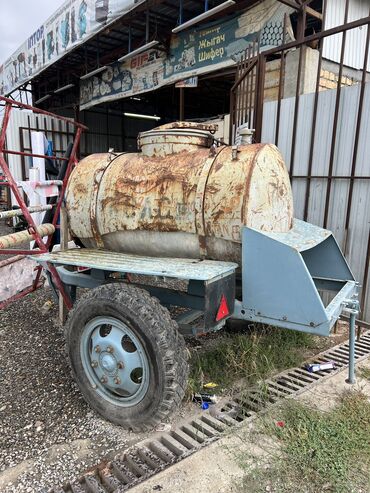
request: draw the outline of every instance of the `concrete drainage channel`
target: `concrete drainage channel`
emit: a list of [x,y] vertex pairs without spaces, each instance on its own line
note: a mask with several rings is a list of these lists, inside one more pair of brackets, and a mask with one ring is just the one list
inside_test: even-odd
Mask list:
[[[126,491],[173,464],[192,454],[198,450],[221,437],[224,432],[231,427],[250,419],[270,404],[274,404],[283,398],[299,394],[348,366],[348,355],[349,347],[348,343],[343,343],[319,354],[309,361],[316,363],[320,363],[330,360],[335,362],[336,367],[333,369],[311,373],[306,370],[304,366],[287,370],[264,382],[263,392],[259,389],[251,390],[246,394],[237,396],[230,400],[225,400],[221,405],[213,407],[212,414],[204,412],[194,419],[167,433],[163,433],[158,439],[145,441],[129,450],[117,455],[115,459],[107,463],[98,465],[83,476],[63,486],[53,488],[50,493],[120,493]],[[366,331],[356,343],[355,348],[355,358],[356,362],[366,358],[370,355],[370,331]]]

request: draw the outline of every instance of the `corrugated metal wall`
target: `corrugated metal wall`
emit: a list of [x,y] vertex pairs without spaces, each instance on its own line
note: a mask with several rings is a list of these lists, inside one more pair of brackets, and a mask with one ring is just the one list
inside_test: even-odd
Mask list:
[[137,152],[137,137],[140,132],[148,130],[158,125],[158,122],[148,120],[125,117],[122,112],[105,108],[96,108],[96,109],[83,111],[80,114],[79,120],[88,127],[88,131],[83,133],[81,141],[80,151],[81,157],[98,152],[107,152],[110,147],[116,151]]
[[[361,27],[347,32],[345,53],[344,58],[344,65],[357,69],[362,69],[364,60],[364,53],[366,37],[366,26]],[[327,4],[325,30],[344,24],[346,0],[327,0]],[[342,34],[338,34],[324,39],[323,50],[323,58],[339,63],[341,54]],[[368,16],[370,11],[370,0],[350,0],[348,16],[348,22],[363,18]],[[368,71],[370,67],[370,55],[368,61]]]
[[[47,116],[34,114],[31,111],[12,109],[9,125],[7,130],[6,143],[8,149],[17,151],[26,150],[28,153],[31,148],[30,139],[30,129],[45,131],[46,137],[54,142],[54,150],[59,151],[56,155],[61,156],[66,149],[69,141],[72,141],[73,127],[65,122],[60,121]],[[28,177],[28,170],[31,158],[12,155],[7,155],[7,161],[15,179],[20,180]]]
[[[333,179],[329,213],[328,229],[333,231],[342,249],[346,248],[346,256],[357,280],[362,283],[366,260],[366,253],[369,236],[370,216],[370,180],[354,179],[352,210],[347,240],[345,236],[345,222],[349,185],[349,179]],[[347,176],[351,174],[351,168],[357,112],[360,84],[342,89],[334,163],[333,175]],[[324,176],[328,174],[330,147],[331,142],[336,91],[328,90],[320,93],[318,108],[312,175]],[[314,94],[307,94],[300,97],[300,108],[297,129],[297,136],[294,169],[294,175],[307,176],[308,166]],[[281,101],[280,131],[278,146],[288,164],[290,157],[292,128],[294,117],[295,98],[288,98]],[[310,200],[307,220],[319,226],[323,226],[327,179],[311,179]],[[370,111],[364,111],[359,142],[356,176],[369,176]],[[277,102],[266,102],[264,108],[262,142],[274,142],[277,106]],[[307,182],[306,178],[295,178],[293,182],[293,189],[295,209],[295,216],[302,219]],[[370,284],[368,279],[366,307],[366,311],[360,318],[370,321]],[[370,108],[370,82],[365,88],[364,108]]]

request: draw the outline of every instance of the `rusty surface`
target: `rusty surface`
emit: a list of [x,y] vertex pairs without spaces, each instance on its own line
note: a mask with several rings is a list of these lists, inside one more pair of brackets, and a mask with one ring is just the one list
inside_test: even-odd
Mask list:
[[[7,235],[0,237],[0,250],[14,247],[14,246],[18,245],[35,240],[35,234],[31,234],[27,230]],[[42,237],[52,235],[55,231],[55,227],[51,224],[44,224],[37,227],[37,233]]]
[[110,250],[147,255],[197,258],[204,255],[210,258],[237,261],[240,254],[241,226],[246,225],[267,231],[285,232],[290,229],[293,215],[292,198],[288,175],[280,153],[275,146],[258,144],[241,147],[236,160],[232,160],[232,148],[224,146],[216,149],[215,156],[211,157],[209,149],[200,148],[195,152],[181,152],[173,155],[148,157],[142,154],[121,154],[109,163],[109,154],[95,154],[81,161],[72,174],[67,193],[67,208],[72,234],[80,239],[89,248],[103,247]]
[[207,131],[213,133],[215,133],[218,129],[218,124],[201,123],[182,121],[175,121],[177,122],[173,122],[156,127],[154,130],[159,130],[182,129],[195,129]]
[[138,137],[138,147],[142,154],[151,157],[165,156],[178,153],[196,151],[200,148],[210,148],[213,142],[213,137],[210,133],[205,131],[188,129],[160,130],[154,130],[141,133]]
[[171,259],[165,258],[157,258],[111,252],[104,250],[95,250],[75,248],[67,250],[42,254],[35,257],[36,261],[45,262],[57,265],[67,265],[82,266],[94,269],[100,269],[109,271],[154,276],[162,276],[179,279],[187,280],[191,279],[205,281],[211,281],[221,276],[225,276],[234,272],[238,265],[234,263],[208,260],[199,260],[176,258]]

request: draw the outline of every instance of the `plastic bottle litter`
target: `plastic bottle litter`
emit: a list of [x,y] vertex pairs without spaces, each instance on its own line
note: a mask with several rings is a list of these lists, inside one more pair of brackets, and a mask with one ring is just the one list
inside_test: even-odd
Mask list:
[[310,372],[315,372],[324,370],[333,369],[335,368],[335,362],[333,361],[328,361],[328,362],[313,364],[308,364],[306,365],[306,369]]
[[206,393],[195,393],[193,397],[193,401],[198,403],[202,403],[215,404],[217,401],[217,396]]

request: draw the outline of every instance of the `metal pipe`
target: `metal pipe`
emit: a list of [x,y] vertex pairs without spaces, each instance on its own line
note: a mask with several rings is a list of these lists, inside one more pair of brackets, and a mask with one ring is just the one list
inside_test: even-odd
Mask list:
[[355,310],[351,310],[350,314],[349,335],[349,361],[348,376],[347,383],[351,384],[355,384],[355,332],[356,334],[355,327],[356,316],[357,312]]
[[298,49],[300,50],[299,54],[298,69],[296,87],[295,101],[293,122],[293,126],[292,139],[290,160],[289,167],[289,174],[291,179],[292,179],[294,168],[295,155],[296,143],[297,127],[299,110],[300,94],[301,78],[302,67],[303,57],[303,52],[304,46],[302,46]]
[[[23,243],[32,241],[36,239],[34,234],[30,233],[27,229],[23,231],[7,235],[0,237],[0,250],[15,246]],[[55,227],[51,224],[45,224],[37,227],[37,232],[41,237],[45,236],[49,236],[55,232]]]
[[[252,122],[253,110],[254,110],[253,106],[254,94],[256,91],[256,66],[250,70],[250,75],[249,75],[251,83],[250,83],[249,106],[248,122],[250,129],[252,126]],[[252,55],[251,60],[256,59],[257,61],[257,56],[259,49],[256,42],[256,39],[253,40],[252,51]]]
[[[370,23],[370,16],[368,16],[363,18],[334,27],[314,34],[303,38],[303,40],[298,40],[290,42],[284,45],[284,49],[287,50],[324,38],[337,34],[361,27],[365,25]],[[264,51],[264,55],[267,57],[274,54],[281,52],[281,46],[279,46],[274,48]]]
[[37,154],[20,151],[18,151],[3,149],[2,152],[3,154],[7,154],[24,156],[40,158],[55,160],[68,161],[68,159],[63,157],[52,156]]
[[149,42],[150,28],[150,13],[149,8],[146,12],[145,35],[145,39],[147,44]]
[[367,68],[369,51],[370,35],[370,23],[367,26],[367,31],[362,74],[361,85],[358,108],[357,117],[355,137],[352,161],[351,172],[351,176],[352,176],[349,187],[345,225],[345,229],[348,230],[349,226],[352,206],[352,200],[354,183],[354,179],[356,172],[357,159],[358,155],[358,150],[359,138],[361,129],[362,115],[363,106],[367,74]]
[[258,55],[259,60],[258,67],[256,75],[256,91],[255,98],[254,117],[255,139],[256,142],[261,142],[262,133],[263,111],[265,80],[266,57],[262,54]]
[[[22,210],[18,209],[14,209],[16,210],[11,210],[0,212],[0,219],[12,218],[15,217],[22,216],[23,214]],[[38,206],[34,206],[28,207],[29,214],[30,213],[34,213],[43,212],[47,210],[51,210],[52,209],[52,205],[36,205]]]
[[[275,145],[279,146],[278,145],[280,125],[281,102],[283,93],[283,82],[285,74],[285,53],[284,48],[281,52],[280,64],[279,79],[278,99],[277,104],[277,114],[276,118],[275,137]],[[285,41],[287,26],[287,15],[285,12],[284,16],[283,33],[283,46]]]
[[[329,164],[328,175],[332,174],[334,166],[334,159],[336,147],[337,135],[338,121],[340,104],[341,96],[342,76],[343,70],[347,31],[343,31],[342,38],[340,61],[339,67],[338,80],[336,92],[336,98],[333,122],[332,132],[332,136],[330,154]],[[326,228],[328,223],[331,192],[332,181],[329,178],[327,185],[325,201],[325,206],[323,223],[323,227]],[[346,0],[345,9],[344,24],[348,23],[349,4],[349,0]]]
[[[320,44],[318,65],[316,82],[314,103],[312,120],[312,124],[310,140],[310,146],[308,166],[307,175],[308,182],[306,188],[303,219],[307,222],[310,197],[311,188],[311,184],[313,161],[313,156],[315,140],[316,133],[317,115],[321,74],[322,59],[323,49],[323,40]],[[326,0],[323,0],[323,11],[322,30],[326,29],[325,28],[326,16]]]
[[[30,110],[34,113],[42,114],[44,115],[53,117],[79,128],[86,130],[89,128],[80,123],[70,119],[38,108],[7,98],[3,96],[0,96],[0,101],[7,103],[12,106],[16,106],[22,108]],[[4,115],[3,125],[4,125],[5,117]]]
[[[76,162],[77,158],[76,156],[82,132],[82,128],[80,126],[77,130],[74,142],[70,156],[65,175],[63,179],[63,183],[62,187],[60,191],[59,200],[58,200],[52,223],[55,228],[59,215],[61,206],[64,199],[68,180],[72,170],[73,166]],[[50,236],[47,241],[46,248],[48,249],[51,244],[52,236]]]
[[179,25],[183,24],[183,0],[180,0],[179,3]]
[[[23,214],[29,225],[35,233],[35,238],[31,237],[29,241],[35,240],[38,246],[42,251],[46,251],[46,249],[41,236],[38,234],[36,225],[31,215],[27,210],[27,206],[19,190],[11,172],[2,154],[3,149],[1,146],[1,138],[0,140],[0,165],[7,180],[8,185],[11,189],[13,194],[23,213]],[[7,248],[3,246],[2,248]],[[77,130],[81,130],[80,128]],[[5,131],[6,133],[6,126]]]

